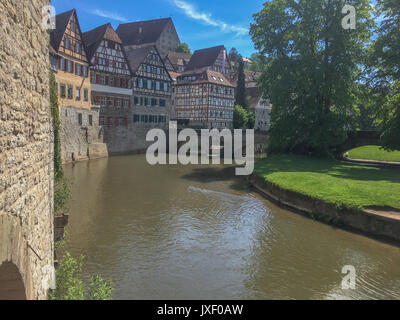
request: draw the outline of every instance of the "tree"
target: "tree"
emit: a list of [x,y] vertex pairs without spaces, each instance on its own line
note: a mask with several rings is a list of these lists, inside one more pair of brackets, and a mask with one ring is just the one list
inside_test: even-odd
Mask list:
[[[359,73],[360,63],[365,53],[365,46],[370,41],[372,22],[370,15],[371,7],[368,0],[301,0],[297,1],[285,0],[273,0],[264,4],[264,8],[254,16],[255,23],[251,24],[250,33],[256,48],[265,59],[266,63],[260,81],[260,88],[263,98],[270,100],[272,105],[269,152],[290,152],[324,154],[332,154],[337,146],[345,141],[349,118],[353,108],[353,90]],[[343,15],[342,10],[345,5],[353,5],[358,15],[356,29],[345,30],[342,26]]]
[[246,128],[248,121],[248,116],[247,112],[243,107],[239,105],[235,105],[234,109],[233,118],[233,125],[234,129],[242,129]]
[[238,73],[238,80],[237,84],[235,100],[235,104],[241,106],[246,110],[248,109],[248,105],[247,100],[245,83],[244,64],[243,60],[240,60],[239,64]]
[[254,53],[251,55],[251,59],[252,63],[250,67],[250,71],[255,72],[262,72],[263,70],[264,65],[266,64],[266,60],[264,56],[258,53]]
[[228,58],[230,62],[232,67],[232,71],[235,72],[239,69],[238,68],[239,64],[242,59],[242,57],[239,53],[236,48],[233,48],[229,51]]
[[176,49],[175,51],[179,53],[181,53],[192,54],[192,53],[187,43],[181,43],[179,44],[178,44]]
[[372,57],[374,70],[373,75],[375,90],[381,94],[381,102],[378,116],[382,124],[383,132],[382,137],[382,143],[387,150],[400,150],[400,116],[399,112],[400,90],[400,4],[399,0],[378,0],[377,5],[377,14],[383,18],[376,31],[378,36],[372,48]]

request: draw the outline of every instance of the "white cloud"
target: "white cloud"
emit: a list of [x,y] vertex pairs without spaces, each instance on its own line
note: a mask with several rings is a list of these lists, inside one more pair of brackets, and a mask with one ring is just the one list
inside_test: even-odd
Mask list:
[[204,13],[197,11],[195,7],[191,4],[185,1],[181,0],[173,0],[173,3],[179,8],[188,16],[196,20],[201,21],[207,25],[208,25],[220,28],[223,32],[233,32],[239,35],[243,35],[248,34],[248,29],[239,26],[231,25],[219,20],[213,18],[210,13]]
[[114,20],[123,22],[127,22],[129,20],[116,13],[107,12],[99,9],[96,9],[90,12],[93,14],[101,17],[108,18]]

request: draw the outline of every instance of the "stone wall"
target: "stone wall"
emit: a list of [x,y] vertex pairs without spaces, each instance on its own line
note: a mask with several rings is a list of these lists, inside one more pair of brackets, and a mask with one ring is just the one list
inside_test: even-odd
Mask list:
[[[63,163],[69,163],[75,161],[80,161],[99,158],[108,156],[106,145],[103,142],[103,130],[101,126],[99,126],[99,108],[92,108],[91,110],[81,109],[70,107],[62,107],[60,113],[61,130],[60,134],[61,142],[61,150]],[[79,121],[81,116],[81,124]],[[92,122],[89,121],[90,117]]]
[[128,153],[145,153],[147,149],[153,142],[146,142],[146,136],[149,130],[153,129],[154,127],[150,125],[145,125],[129,124],[128,126],[108,127],[110,128],[104,127],[104,140],[107,146],[108,152],[110,155],[114,155]]
[[[0,296],[7,297],[6,284],[11,288],[24,287],[26,299],[45,299],[54,272],[53,213],[53,139],[49,98],[49,35],[42,27],[42,7],[50,4],[48,0],[0,0],[0,266],[8,266],[0,277]],[[16,281],[15,272],[10,273],[6,270],[17,270],[21,276],[23,286],[13,285],[11,281]]]

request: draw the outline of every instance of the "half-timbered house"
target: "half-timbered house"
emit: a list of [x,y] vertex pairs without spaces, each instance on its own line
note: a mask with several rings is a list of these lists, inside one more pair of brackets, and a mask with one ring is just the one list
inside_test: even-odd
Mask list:
[[50,58],[51,68],[55,74],[57,94],[60,111],[60,117],[61,127],[60,134],[62,159],[64,163],[68,162],[100,157],[107,156],[107,150],[105,146],[102,142],[102,132],[99,123],[99,108],[93,107],[91,101],[91,92],[90,73],[88,57],[83,41],[77,14],[75,9],[60,14],[55,17],[56,27],[51,33],[50,38]]
[[133,119],[134,125],[139,126],[166,128],[170,119],[171,97],[171,84],[172,80],[166,68],[162,58],[154,44],[150,46],[130,50],[127,54],[128,61],[133,74]]
[[188,71],[178,76],[174,88],[174,98],[176,118],[179,124],[195,128],[233,128],[233,115],[235,91],[234,87],[223,74],[215,71],[207,70],[199,71]]
[[131,72],[121,40],[114,30],[110,23],[109,23],[84,33],[83,38],[87,51],[91,69],[92,105],[100,105],[100,123],[107,131],[110,127],[123,126],[127,126],[131,111],[132,85],[131,76]]

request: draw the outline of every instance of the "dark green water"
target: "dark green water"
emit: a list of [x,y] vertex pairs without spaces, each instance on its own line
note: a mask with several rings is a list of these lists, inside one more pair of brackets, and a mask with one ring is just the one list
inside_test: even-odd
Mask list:
[[[250,190],[242,179],[234,177],[234,168],[223,166],[148,166],[144,155],[115,157],[65,166],[66,175],[74,180],[70,220],[68,249],[75,255],[84,254],[87,258],[85,274],[99,274],[113,280],[115,288],[114,299],[348,299],[400,299],[400,249],[396,247],[319,223],[279,208]],[[357,271],[356,290],[343,290],[341,269],[346,265],[353,265]]]

